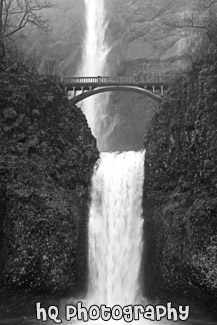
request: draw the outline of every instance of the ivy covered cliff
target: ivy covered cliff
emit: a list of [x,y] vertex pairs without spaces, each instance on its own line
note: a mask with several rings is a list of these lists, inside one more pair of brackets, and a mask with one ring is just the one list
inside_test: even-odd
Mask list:
[[11,292],[28,292],[52,294],[75,293],[84,289],[86,270],[85,224],[87,219],[90,181],[94,166],[98,156],[95,140],[87,124],[85,116],[79,108],[72,106],[61,86],[43,76],[29,72],[25,67],[16,63],[5,60],[0,64],[0,213],[0,292],[7,296]]
[[217,222],[216,214],[217,206],[216,192],[217,188],[217,86],[217,49],[211,49],[205,57],[193,63],[192,68],[174,81],[166,99],[159,109],[152,121],[152,124],[145,139],[146,157],[146,176],[144,190],[144,207],[149,245],[148,264],[147,268],[149,281],[146,285],[147,295],[167,298],[172,295],[179,297],[189,297],[216,311],[217,295]]

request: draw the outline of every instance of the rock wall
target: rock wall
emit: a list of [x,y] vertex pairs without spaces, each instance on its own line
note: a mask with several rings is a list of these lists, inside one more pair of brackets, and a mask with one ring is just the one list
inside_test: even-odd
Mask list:
[[52,294],[77,293],[85,289],[86,263],[86,236],[84,231],[81,237],[81,228],[85,229],[88,207],[90,182],[94,165],[98,157],[96,142],[88,126],[84,115],[79,108],[71,105],[60,85],[39,75],[29,72],[25,67],[6,60],[0,66],[0,100],[1,104],[0,117],[0,229],[0,291],[7,295],[11,292],[28,292]]
[[[111,48],[107,61],[111,75],[126,76],[134,76],[157,75],[165,74],[173,72],[186,64],[185,51],[186,47],[183,42],[187,39],[184,31],[180,30],[170,30],[164,22],[174,15],[189,9],[194,5],[194,1],[160,1],[156,0],[152,1],[132,0],[112,0],[106,3],[108,23],[108,30],[107,41]],[[107,111],[107,120],[106,127],[103,131],[107,139],[107,146],[109,150],[140,150],[143,146],[143,135],[146,131],[155,112],[156,112],[158,105],[155,101],[138,94],[130,93],[111,93]]]
[[217,181],[216,173],[217,159],[217,115],[216,111],[217,99],[217,66],[216,62],[217,54],[216,49],[212,49],[203,59],[194,63],[191,69],[173,83],[166,99],[155,115],[145,140],[146,156],[146,176],[144,190],[144,212],[146,223],[146,235],[148,239],[148,249],[149,253],[147,266],[148,280],[144,288],[149,296],[168,297],[172,296],[192,298],[210,307],[212,311],[216,311],[217,295],[217,270],[216,266],[217,246],[217,221],[216,217],[217,201],[216,197]]

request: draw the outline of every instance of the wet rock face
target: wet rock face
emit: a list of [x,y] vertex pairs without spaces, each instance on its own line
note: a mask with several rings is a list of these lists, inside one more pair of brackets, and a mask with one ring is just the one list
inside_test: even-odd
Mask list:
[[147,286],[148,295],[168,296],[172,293],[178,297],[187,296],[203,302],[212,309],[217,298],[216,273],[217,224],[215,214],[217,206],[216,193],[216,179],[217,153],[216,149],[217,133],[217,116],[215,107],[217,99],[216,84],[217,67],[216,62],[216,49],[213,49],[204,59],[193,64],[192,69],[173,84],[169,92],[168,97],[155,115],[144,144],[147,149],[146,162],[146,176],[144,190],[144,212],[147,224],[149,243],[153,254],[149,256],[150,266],[149,273],[150,277]]
[[[78,226],[86,222],[90,183],[94,165],[98,157],[98,152],[95,141],[87,124],[85,117],[79,108],[71,105],[60,85],[39,75],[30,73],[26,68],[15,63],[4,61],[0,67],[0,100],[1,104],[0,119],[0,220],[1,237],[0,248],[0,289],[7,292],[21,290],[50,293],[62,293],[79,290],[75,283],[75,277],[79,275],[80,279],[85,277],[86,260],[79,261],[79,269],[76,263],[76,258],[81,240],[78,235],[80,231]],[[86,241],[84,232],[83,241]]]
[[[177,43],[177,45],[170,54],[168,58],[172,59],[177,56],[177,49],[180,38],[180,32],[170,32],[165,24],[165,20],[169,19],[174,12],[182,12],[189,8],[193,7],[195,1],[172,1],[164,1],[164,3],[157,0],[151,1],[142,1],[138,0],[134,1],[112,0],[105,4],[107,12],[108,24],[108,43],[110,43],[112,48],[110,55],[117,56],[117,63],[128,61],[133,61],[141,59],[145,62],[149,61],[160,60],[163,56],[166,57],[166,53]],[[112,67],[116,69],[116,65],[114,61]]]
[[[142,1],[138,0],[134,1],[110,0],[106,5],[108,24],[107,41],[111,48],[107,61],[111,75],[132,76],[158,75],[167,72],[183,62],[183,54],[185,50],[184,45],[181,52],[180,42],[184,38],[180,31],[169,31],[164,22],[167,19],[175,12],[182,12],[193,5],[194,1],[189,2],[185,1],[163,1]],[[108,115],[106,123],[107,142],[110,150],[126,150],[133,149],[137,150],[142,148],[143,137],[158,106],[156,102],[140,95],[136,95],[133,93],[111,93],[108,108]]]

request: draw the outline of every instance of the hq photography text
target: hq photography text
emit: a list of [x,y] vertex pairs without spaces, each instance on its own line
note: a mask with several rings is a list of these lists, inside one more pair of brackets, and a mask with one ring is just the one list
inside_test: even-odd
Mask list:
[[141,305],[128,305],[123,307],[119,305],[116,305],[111,308],[105,305],[93,305],[88,308],[83,306],[82,302],[77,302],[76,305],[65,305],[64,319],[61,319],[59,309],[57,306],[50,306],[46,309],[47,308],[42,307],[40,302],[36,302],[36,319],[44,322],[48,320],[52,320],[55,324],[60,324],[64,321],[69,321],[76,320],[84,322],[101,320],[105,321],[109,321],[111,319],[116,320],[114,321],[123,320],[129,323],[133,321],[141,320],[142,318],[153,321],[159,321],[165,318],[172,321],[176,322],[180,320],[185,321],[189,318],[190,306],[178,306],[177,308],[173,307],[171,302],[169,302],[165,305],[149,305],[145,306]]

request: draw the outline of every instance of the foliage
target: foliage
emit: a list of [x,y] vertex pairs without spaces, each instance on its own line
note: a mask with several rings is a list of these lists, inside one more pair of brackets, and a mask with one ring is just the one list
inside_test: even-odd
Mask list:
[[203,301],[206,296],[207,301],[217,299],[216,282],[216,248],[217,224],[216,215],[217,203],[216,196],[217,180],[216,176],[217,156],[216,144],[217,140],[217,117],[216,113],[217,91],[217,52],[215,47],[210,49],[205,57],[199,61],[194,62],[192,68],[187,71],[172,84],[167,97],[152,121],[152,125],[145,140],[145,145],[147,149],[146,162],[146,178],[144,190],[145,206],[153,234],[158,240],[155,247],[150,268],[153,268],[152,279],[153,291],[159,295],[168,294],[168,292],[176,292],[178,297],[182,295],[187,295]]
[[192,61],[194,61],[203,56],[206,52],[207,48],[211,45],[217,45],[217,39],[216,35],[217,27],[216,21],[217,15],[217,0],[200,0],[198,1],[192,1],[192,8],[187,8],[182,12],[176,12],[173,16],[173,18],[169,17],[164,20],[165,28],[166,32],[170,31],[174,34],[178,30],[182,32],[185,38],[185,42],[186,52],[185,56]]
[[211,292],[216,292],[217,290],[217,237],[216,235],[211,237],[210,241],[210,245],[208,246],[207,247],[205,251],[193,256],[193,263],[194,267],[198,270],[198,273],[202,275],[199,280],[200,280],[200,284],[205,286],[209,288]]
[[81,218],[85,219],[91,175],[98,154],[95,141],[88,126],[84,115],[78,108],[71,105],[61,86],[39,75],[30,73],[24,66],[4,60],[0,67],[0,100],[1,104],[0,119],[0,198],[1,205],[0,222],[0,228],[2,232],[0,242],[0,288],[7,292],[11,290],[23,290],[50,293],[63,293],[70,290],[75,290],[76,256],[80,244],[78,240],[78,228]]

